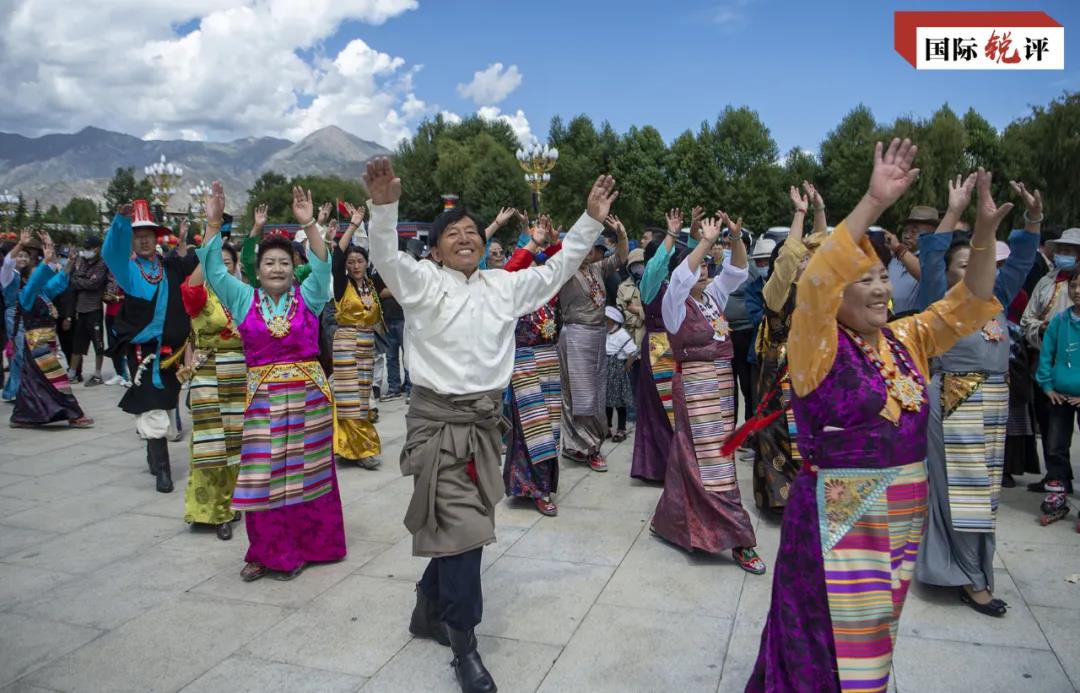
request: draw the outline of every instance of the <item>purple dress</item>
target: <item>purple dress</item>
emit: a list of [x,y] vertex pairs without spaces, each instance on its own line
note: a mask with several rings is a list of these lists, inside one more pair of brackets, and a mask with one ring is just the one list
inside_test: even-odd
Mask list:
[[673,365],[667,335],[663,323],[661,307],[665,290],[663,286],[654,299],[644,307],[646,332],[640,355],[640,375],[635,403],[637,415],[635,429],[631,476],[642,480],[659,482],[664,481],[667,457],[671,448],[673,432],[668,410],[671,406],[671,388]]
[[306,305],[299,290],[295,293],[296,309],[290,320],[291,329],[284,337],[273,337],[259,309],[260,291],[256,291],[250,308],[239,327],[248,369],[248,402],[245,412],[240,471],[233,500],[234,509],[243,510],[250,544],[245,561],[259,563],[271,570],[290,572],[305,563],[342,560],[346,554],[344,525],[333,460],[332,396],[318,360],[319,319]]
[[671,350],[677,365],[672,386],[676,425],[666,464],[664,489],[654,514],[652,529],[658,535],[688,551],[701,551],[714,554],[737,547],[755,547],[756,541],[751,520],[743,507],[735,476],[734,458],[719,455],[720,442],[734,430],[734,381],[731,366],[733,346],[730,336],[721,341],[714,338],[715,329],[692,299],[687,299],[686,315],[677,333],[670,335]]

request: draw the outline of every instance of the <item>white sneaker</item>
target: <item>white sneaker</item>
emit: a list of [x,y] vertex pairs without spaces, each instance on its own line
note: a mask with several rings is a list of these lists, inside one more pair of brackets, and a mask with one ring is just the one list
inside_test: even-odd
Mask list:
[[105,385],[112,385],[110,386],[120,385],[124,383],[124,379],[117,375],[112,376],[112,377],[105,381]]
[[121,379],[120,383],[123,387],[128,388],[132,387],[132,382],[129,380],[125,379]]

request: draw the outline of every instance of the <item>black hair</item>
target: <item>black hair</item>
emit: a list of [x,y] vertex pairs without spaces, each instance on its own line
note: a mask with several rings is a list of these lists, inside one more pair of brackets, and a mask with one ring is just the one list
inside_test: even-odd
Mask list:
[[945,267],[947,271],[952,263],[958,251],[964,248],[971,248],[970,244],[968,240],[958,240],[960,241],[955,241],[950,245],[945,254]]
[[369,254],[367,250],[360,246],[349,244],[344,251],[344,257],[346,261],[349,255],[354,254],[359,254],[363,257],[365,261],[369,261]]
[[293,244],[288,238],[278,235],[270,235],[264,237],[259,244],[257,252],[257,265],[261,264],[261,260],[267,251],[274,249],[280,250],[286,253],[292,262],[294,248]]
[[1063,231],[1062,227],[1058,225],[1043,225],[1040,234],[1040,246],[1056,240],[1060,239]]
[[771,252],[768,261],[768,270],[770,275],[773,273],[780,251],[786,240],[785,238],[778,241]]
[[604,229],[601,233],[602,237],[609,240],[616,241],[617,239],[617,235],[615,231],[611,229]]
[[483,237],[485,227],[479,217],[463,207],[456,207],[453,209],[444,211],[437,216],[433,222],[428,234],[428,245],[433,248],[437,246],[439,238],[442,232],[450,225],[465,218],[471,219],[476,226],[477,232]]
[[644,261],[647,265],[659,248],[661,244],[661,240],[653,240],[646,245],[644,249]]
[[1068,273],[1068,277],[1067,281],[1070,285],[1074,280],[1080,279],[1080,264],[1076,264]]
[[233,262],[234,266],[238,265],[239,261],[238,252],[232,244],[223,241],[222,245],[222,249],[227,252],[228,252]]
[[688,255],[688,252],[676,248],[669,259],[668,270],[668,275],[670,275],[682,262]]

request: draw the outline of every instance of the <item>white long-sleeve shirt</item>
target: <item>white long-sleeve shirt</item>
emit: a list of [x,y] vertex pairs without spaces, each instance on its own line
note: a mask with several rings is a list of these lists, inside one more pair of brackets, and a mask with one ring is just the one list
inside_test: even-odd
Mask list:
[[398,204],[372,205],[369,230],[370,260],[403,309],[405,320],[404,353],[412,382],[443,394],[470,394],[504,389],[512,376],[515,347],[514,330],[518,317],[534,312],[549,301],[577,270],[602,228],[602,224],[583,213],[563,241],[562,250],[543,265],[511,273],[500,270],[476,270],[470,277],[430,261],[418,261],[397,249]]
[[6,287],[14,280],[16,275],[14,254],[10,252],[4,256],[2,264],[0,267],[0,287]]
[[[692,288],[698,281],[699,273],[690,269],[687,257],[672,273],[662,303],[662,316],[666,330],[671,333],[677,332],[685,319],[686,311],[686,301]],[[730,295],[745,281],[749,273],[748,268],[740,268],[725,263],[720,273],[706,286],[705,291],[716,304],[719,310],[723,311]]]

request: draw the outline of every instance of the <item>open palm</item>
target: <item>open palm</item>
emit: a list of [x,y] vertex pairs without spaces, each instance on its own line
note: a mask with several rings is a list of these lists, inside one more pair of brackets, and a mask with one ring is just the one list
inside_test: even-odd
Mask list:
[[875,149],[874,166],[868,190],[868,195],[884,206],[890,206],[898,200],[918,177],[919,169],[912,167],[918,148],[908,139],[894,138],[884,152],[882,142],[877,142]]

